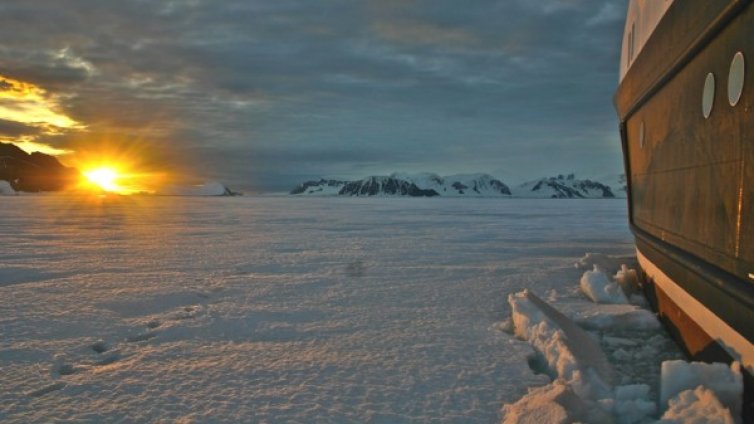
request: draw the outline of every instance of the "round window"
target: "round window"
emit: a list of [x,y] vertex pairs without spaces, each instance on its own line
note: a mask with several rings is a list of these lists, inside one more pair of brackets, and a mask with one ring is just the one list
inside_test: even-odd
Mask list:
[[715,92],[715,77],[713,73],[708,73],[705,81],[704,86],[702,100],[702,110],[704,118],[709,118],[713,109]]
[[742,52],[735,53],[735,55],[731,63],[728,79],[728,98],[731,106],[736,106],[740,99],[744,88],[745,66],[745,60]]

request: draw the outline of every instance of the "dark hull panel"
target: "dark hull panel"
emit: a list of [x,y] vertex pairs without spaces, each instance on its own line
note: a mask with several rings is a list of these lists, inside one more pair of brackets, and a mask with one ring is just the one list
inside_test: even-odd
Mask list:
[[[621,134],[628,185],[629,215],[642,268],[649,279],[650,296],[661,315],[680,339],[692,358],[703,360],[740,360],[750,375],[754,372],[754,8],[749,0],[676,0],[669,8],[622,81],[615,98],[621,125]],[[732,107],[728,97],[729,71],[733,57],[742,52],[746,63],[743,91],[739,101]],[[714,75],[715,89],[710,116],[704,117],[702,105],[705,83],[710,73]]]
[[[684,0],[673,5],[625,78],[616,98],[622,123],[625,127],[625,153],[629,174],[632,223],[655,237],[677,246],[745,280],[754,272],[754,129],[754,94],[754,73],[747,71],[744,94],[735,108],[727,102],[727,84],[728,68],[735,53],[741,51],[754,64],[754,7],[738,8],[739,2]],[[682,61],[687,63],[681,69],[651,67],[654,73],[648,72],[649,65],[642,61],[655,50],[655,44],[668,44],[680,37],[674,51],[668,47],[660,48],[669,58],[699,51]],[[697,46],[687,44],[692,36],[674,37],[676,31],[703,32],[714,22],[728,22],[708,43]],[[709,72],[715,74],[717,87],[711,116],[706,120],[702,114],[702,94],[705,78]],[[662,83],[641,90],[634,77]],[[715,3],[726,19],[712,15],[701,15]],[[678,22],[697,22],[698,28],[682,25]],[[643,100],[643,93],[648,89],[655,94]],[[640,145],[644,127],[644,147]],[[697,9],[697,3],[707,5]]]

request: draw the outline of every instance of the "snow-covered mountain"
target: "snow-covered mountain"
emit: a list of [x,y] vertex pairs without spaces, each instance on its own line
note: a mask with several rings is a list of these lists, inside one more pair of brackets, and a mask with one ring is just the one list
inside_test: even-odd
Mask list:
[[[527,182],[515,188],[513,193],[516,197],[539,198],[615,198],[616,194],[612,187],[606,184],[588,179],[581,180],[576,178],[574,174],[570,174],[566,176],[560,175],[556,177],[543,178],[538,180]],[[625,197],[625,191],[623,193]]]
[[330,179],[321,179],[319,180],[314,180],[305,182],[291,190],[290,194],[296,195],[301,194],[326,196],[329,195],[338,195],[343,186],[349,181]]
[[627,179],[625,174],[612,174],[596,178],[601,182],[611,187],[612,190],[616,197],[621,198],[627,197]]
[[539,179],[511,188],[500,180],[487,174],[466,174],[443,176],[431,173],[410,174],[402,173],[394,173],[389,176],[372,176],[356,181],[350,181],[334,179],[323,179],[304,182],[292,190],[289,194],[298,195],[335,196],[395,196],[428,197],[438,196],[449,197],[509,197],[532,198],[602,198],[625,197],[625,177],[616,176],[612,185],[588,179],[577,179],[574,174]]
[[372,176],[356,181],[328,180],[310,181],[303,183],[292,190],[290,194],[321,195],[361,196],[399,196],[422,197],[444,196],[449,197],[502,197],[511,195],[510,188],[498,179],[486,174],[472,174],[447,176],[443,177],[436,174],[426,173],[416,174],[395,173],[389,176]]

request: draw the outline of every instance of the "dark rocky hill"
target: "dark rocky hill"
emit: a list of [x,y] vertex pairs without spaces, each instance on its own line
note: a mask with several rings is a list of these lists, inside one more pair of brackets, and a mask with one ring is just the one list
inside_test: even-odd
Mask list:
[[79,177],[79,173],[75,168],[65,167],[53,156],[37,152],[29,154],[13,144],[5,143],[0,143],[0,180],[8,181],[13,189],[17,191],[33,192],[48,191],[58,191],[76,182]]

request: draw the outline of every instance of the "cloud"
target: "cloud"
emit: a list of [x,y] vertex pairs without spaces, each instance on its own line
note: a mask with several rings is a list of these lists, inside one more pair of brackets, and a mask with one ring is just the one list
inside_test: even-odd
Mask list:
[[251,0],[119,1],[79,0],[3,1],[0,17],[0,73],[12,80],[28,83],[44,91],[37,106],[46,105],[48,127],[33,124],[19,104],[0,103],[0,130],[8,137],[32,136],[34,141],[79,153],[111,143],[146,155],[144,166],[169,169],[197,178],[220,178],[240,186],[263,189],[294,185],[303,175],[358,176],[363,172],[418,171],[480,171],[504,168],[529,177],[561,171],[556,160],[543,159],[542,148],[572,157],[571,170],[593,169],[594,156],[620,164],[614,140],[604,138],[615,131],[611,100],[616,80],[623,0],[474,1],[461,4],[455,0],[275,1]]
[[607,24],[614,24],[612,25],[620,24],[626,13],[625,8],[621,8],[618,4],[608,2],[603,5],[595,15],[589,18],[586,22],[586,26],[591,26]]
[[61,130],[80,127],[79,123],[60,111],[59,97],[49,93],[42,88],[30,83],[13,79],[0,75],[0,118],[7,123],[13,123],[20,125],[37,128],[43,132],[54,134]]
[[[38,134],[40,132],[40,128],[32,126],[19,122],[2,119],[0,117],[0,137],[8,139],[17,138],[23,136],[29,136]],[[0,86],[3,84],[0,81]]]
[[472,46],[478,42],[477,38],[469,32],[461,29],[445,27],[430,23],[413,21],[378,21],[373,26],[375,32],[381,37],[390,42],[404,43],[407,44],[451,46],[457,47]]

